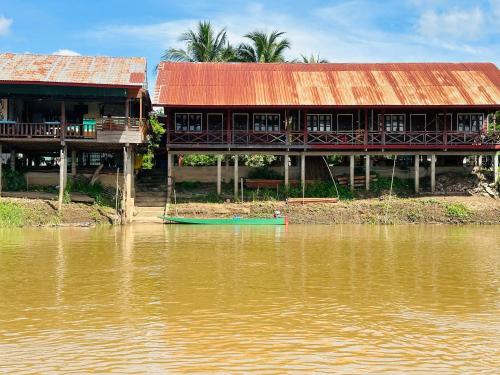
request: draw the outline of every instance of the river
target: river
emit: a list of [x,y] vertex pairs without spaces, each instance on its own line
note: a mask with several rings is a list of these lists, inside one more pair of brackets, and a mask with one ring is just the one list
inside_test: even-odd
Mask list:
[[321,372],[486,372],[497,373],[500,368],[500,226],[336,226],[237,227],[133,225],[121,228],[0,229],[0,372],[23,373],[66,373],[112,372],[121,373],[210,372],[248,373]]

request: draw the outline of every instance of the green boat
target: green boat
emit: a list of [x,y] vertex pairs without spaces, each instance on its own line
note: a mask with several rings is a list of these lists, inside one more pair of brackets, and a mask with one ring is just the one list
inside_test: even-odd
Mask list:
[[285,225],[289,223],[286,217],[266,218],[242,218],[238,217],[230,218],[209,218],[205,219],[201,218],[188,218],[178,217],[160,216],[161,219],[163,219],[164,223],[171,222],[169,223],[188,224],[217,225]]

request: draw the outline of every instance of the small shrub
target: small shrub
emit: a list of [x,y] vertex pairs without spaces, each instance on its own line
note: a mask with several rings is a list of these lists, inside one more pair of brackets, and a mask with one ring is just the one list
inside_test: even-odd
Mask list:
[[445,213],[448,217],[461,220],[467,219],[470,215],[471,214],[471,210],[461,203],[450,203],[445,206]]
[[[378,195],[385,191],[389,191],[391,187],[391,178],[382,176],[377,176],[377,181],[370,181],[370,191]],[[393,181],[393,193],[397,195],[400,194],[410,194],[412,191],[412,187],[411,180],[398,178],[396,176]]]
[[25,177],[23,173],[9,168],[5,168],[2,173],[3,185],[3,189],[7,191],[18,191],[25,190],[27,185]]
[[[337,197],[337,190],[338,192],[338,197],[342,200],[351,200],[355,198],[355,194],[347,187],[336,184],[336,188],[334,182],[321,182],[309,184],[306,184],[304,194],[305,197],[314,198]],[[288,191],[288,197],[302,197],[302,190],[301,185],[297,187],[291,187]]]
[[193,154],[189,154],[191,155],[187,155],[183,156],[182,160],[182,164],[188,166],[212,166],[217,164],[217,156],[215,155]]
[[12,202],[0,202],[0,227],[19,227],[23,225],[25,221],[25,214],[24,209],[17,204]]
[[191,190],[199,188],[201,185],[202,184],[198,181],[183,181],[176,184],[179,190],[185,190],[183,191],[190,190]]
[[283,176],[277,172],[267,166],[260,166],[262,167],[257,167],[250,170],[248,174],[248,178],[251,179],[263,179],[278,180],[282,180]]

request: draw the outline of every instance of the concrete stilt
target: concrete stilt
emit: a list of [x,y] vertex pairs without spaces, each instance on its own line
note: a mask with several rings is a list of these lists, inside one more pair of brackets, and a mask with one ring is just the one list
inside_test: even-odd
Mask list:
[[289,156],[290,155],[286,154],[284,156],[284,178],[285,188],[288,188],[289,186]]
[[75,177],[77,173],[76,171],[78,170],[76,169],[77,163],[77,154],[76,150],[72,150],[71,157],[72,155],[71,166],[71,173],[73,177]]
[[354,191],[354,177],[355,161],[355,157],[354,155],[350,155],[350,190],[353,191]]
[[484,156],[480,155],[478,157],[478,166],[481,170],[483,163],[483,157]]
[[234,174],[233,178],[234,184],[234,200],[236,201],[238,198],[238,185],[239,181],[238,168],[238,154],[235,154],[234,157]]
[[365,187],[366,191],[369,191],[370,189],[370,155],[366,155],[365,158]]
[[15,170],[16,164],[16,158],[17,154],[13,148],[10,153],[10,168],[11,170]]
[[436,155],[432,154],[434,155],[431,155],[431,192],[433,193],[435,192],[436,178]]
[[493,165],[494,179],[494,183],[498,183],[499,181],[499,153],[495,153],[495,154],[493,158]]
[[65,171],[67,167],[67,146],[65,145],[61,145],[60,154],[60,161],[59,165],[60,169],[59,174],[59,192],[58,207],[59,211],[61,211],[63,202],[65,186]]
[[420,157],[419,155],[415,155],[414,158],[414,175],[415,183],[414,190],[415,188],[415,193],[419,193],[419,180],[420,176],[419,172],[420,166]]
[[217,195],[221,196],[221,182],[222,176],[221,177],[222,160],[222,155],[217,155]]
[[302,193],[304,196],[305,192],[305,175],[306,161],[306,157],[304,153],[302,153],[301,156],[301,160],[300,164],[301,168],[301,183]]
[[173,157],[174,155],[172,153],[168,152],[167,157],[167,199],[170,203],[171,195],[172,197],[173,181]]

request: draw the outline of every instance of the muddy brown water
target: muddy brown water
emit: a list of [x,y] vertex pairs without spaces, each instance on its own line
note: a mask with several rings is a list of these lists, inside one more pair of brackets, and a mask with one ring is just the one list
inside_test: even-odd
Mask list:
[[364,372],[497,372],[500,368],[500,226],[355,226],[226,227],[136,225],[122,228],[62,229],[0,229],[0,372],[23,373],[66,373],[113,372],[117,373],[224,372],[236,373],[331,372],[357,373]]

